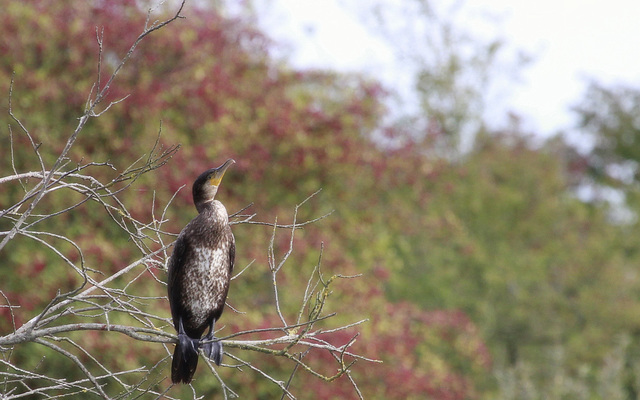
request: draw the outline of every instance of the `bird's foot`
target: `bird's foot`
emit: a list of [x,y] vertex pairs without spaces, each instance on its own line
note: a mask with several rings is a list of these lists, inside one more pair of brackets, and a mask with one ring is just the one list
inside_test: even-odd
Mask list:
[[200,343],[199,339],[195,339],[188,336],[184,333],[178,333],[178,337],[180,348],[182,352],[183,359],[187,359],[189,354],[197,353]]
[[[215,364],[219,366],[221,363],[223,355],[223,347],[221,341],[210,341],[210,342],[202,344],[202,348],[205,355],[214,361]],[[207,340],[213,340],[216,338],[214,336],[205,338]]]

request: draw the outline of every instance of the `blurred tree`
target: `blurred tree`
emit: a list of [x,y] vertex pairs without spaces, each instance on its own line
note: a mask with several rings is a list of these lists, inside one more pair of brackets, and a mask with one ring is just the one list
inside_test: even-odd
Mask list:
[[639,167],[640,161],[640,118],[636,112],[640,104],[640,92],[637,88],[620,86],[607,87],[592,80],[588,86],[582,99],[574,108],[579,120],[578,124],[581,133],[593,143],[592,149],[589,153],[588,158],[590,176],[600,183],[611,185],[617,188],[628,187],[633,182],[638,182],[640,175]]
[[563,162],[564,144],[553,142],[534,150],[521,135],[479,135],[476,147],[457,166],[440,170],[439,180],[430,182],[432,192],[428,207],[411,222],[425,227],[421,234],[398,241],[397,253],[404,262],[399,272],[390,278],[390,292],[395,299],[407,299],[428,308],[457,308],[467,311],[479,326],[497,358],[497,365],[514,365],[522,359],[543,366],[546,349],[562,344],[570,366],[597,364],[611,348],[607,338],[622,332],[631,332],[638,328],[640,311],[636,294],[640,284],[628,250],[638,245],[626,229],[610,224],[607,208],[581,202],[572,193]]
[[[352,379],[366,378],[362,396],[384,393],[389,398],[474,398],[478,393],[471,375],[485,372],[490,360],[472,322],[460,311],[426,312],[407,304],[388,304],[381,287],[401,261],[388,253],[412,212],[401,205],[425,200],[428,191],[414,173],[429,170],[432,164],[409,144],[389,150],[371,139],[385,113],[381,100],[385,93],[377,83],[358,76],[324,72],[293,71],[269,59],[269,40],[243,19],[229,18],[199,3],[183,10],[189,24],[173,24],[146,39],[119,74],[117,84],[110,87],[103,105],[117,101],[103,114],[87,123],[68,155],[69,166],[98,162],[103,168],[89,164],[93,178],[109,184],[115,177],[110,165],[121,172],[154,147],[160,127],[163,133],[156,149],[180,142],[183,146],[166,167],[144,175],[124,174],[136,182],[135,190],[118,191],[118,202],[127,205],[127,212],[136,221],[155,221],[159,213],[165,230],[175,233],[194,215],[188,190],[179,190],[216,159],[234,157],[239,163],[221,190],[230,211],[239,210],[251,200],[269,223],[291,224],[291,207],[321,186],[323,193],[309,201],[296,217],[299,222],[336,209],[330,218],[297,231],[292,249],[290,232],[273,234],[273,228],[237,225],[238,268],[257,260],[230,292],[229,303],[244,314],[235,316],[220,336],[256,327],[271,327],[281,319],[273,310],[272,263],[292,251],[278,283],[288,288],[279,292],[282,318],[293,322],[300,316],[301,300],[311,292],[291,282],[308,282],[308,272],[318,263],[318,249],[323,243],[322,276],[336,282],[326,305],[342,309],[334,319],[345,326],[368,315],[371,324],[357,340],[357,348],[386,363],[375,368],[377,379],[367,379],[370,369],[361,361],[353,365]],[[86,106],[87,93],[103,86],[93,86],[97,72],[103,85],[117,66],[118,55],[128,52],[125,44],[134,40],[146,17],[136,5],[127,1],[89,4],[35,0],[27,2],[12,2],[0,19],[0,47],[9,56],[0,60],[1,88],[6,94],[14,71],[13,110],[24,117],[30,137],[12,129],[3,136],[0,157],[5,175],[31,170],[38,160],[33,154],[30,136],[47,166],[52,163]],[[37,222],[40,230],[54,232],[64,226],[70,239],[83,249],[81,258],[72,243],[62,244],[62,254],[72,262],[79,262],[107,275],[119,273],[149,251],[162,250],[161,244],[144,239],[137,249],[116,222],[101,217],[101,207],[90,204]],[[12,332],[45,306],[59,288],[72,291],[78,284],[77,275],[57,272],[60,256],[17,240],[4,249],[9,269],[0,270],[6,302],[22,307],[16,310],[3,308],[2,332]],[[110,355],[100,363],[107,368],[131,371],[160,359],[155,346],[121,337],[106,340],[98,333],[70,337],[84,349]],[[243,397],[270,398],[283,393],[278,385],[238,371],[239,367],[218,372],[225,383]],[[125,280],[114,280],[115,289],[124,287],[144,297],[144,312],[162,315],[164,294],[161,275],[141,273],[131,285]],[[355,393],[350,378],[345,376],[327,389],[321,381],[290,386],[323,399]],[[287,382],[293,367],[264,356],[241,353],[244,360],[267,370],[277,381]],[[336,360],[299,345],[298,355],[332,376]],[[65,209],[69,201],[82,201],[54,191],[41,203],[42,211]],[[326,326],[320,343],[334,341],[350,345],[356,328],[337,332]],[[222,392],[219,381],[200,378],[193,383],[196,393],[213,396]],[[0,205],[8,208],[25,190],[15,179],[0,196]],[[51,366],[69,378],[82,379],[82,373],[67,363],[41,364],[40,372]],[[20,364],[39,365],[40,356],[26,348],[10,353]],[[155,364],[151,390],[161,391],[162,363]],[[363,279],[337,280],[337,273],[366,274]],[[191,388],[173,388],[170,396],[192,395]],[[399,378],[408,385],[401,391],[388,391]],[[102,47],[101,67],[96,71],[96,55]],[[171,207],[159,212],[176,192]],[[295,374],[309,374],[302,366]],[[34,293],[32,284],[43,289]],[[389,128],[388,137],[398,134]]]
[[[607,89],[593,84],[578,109],[584,126],[598,145],[586,156],[556,138],[540,145],[529,143],[517,126],[507,134],[489,130],[483,117],[492,83],[505,73],[503,41],[470,34],[454,22],[465,2],[445,2],[445,6],[426,1],[390,2],[380,1],[371,6],[375,20],[369,23],[398,50],[400,57],[415,68],[415,93],[421,105],[417,115],[396,122],[395,131],[405,138],[381,143],[411,143],[432,161],[440,157],[455,160],[456,164],[431,162],[413,172],[429,190],[426,196],[402,203],[404,218],[401,236],[388,240],[387,259],[395,259],[389,286],[392,299],[407,299],[426,308],[452,308],[467,311],[480,328],[497,359],[496,367],[528,361],[535,368],[537,385],[552,378],[543,367],[560,347],[569,376],[584,367],[595,369],[614,348],[607,337],[633,334],[638,326],[637,244],[632,226],[618,226],[617,222],[636,222],[633,210],[640,206],[635,179],[638,171],[637,125],[638,92],[628,88]],[[621,198],[609,188],[623,188],[626,197],[613,208],[606,204],[586,203],[576,198],[576,188],[584,188],[586,167],[599,185],[605,184],[604,198]],[[506,72],[517,70],[530,61],[522,53]],[[397,210],[390,203],[385,210]]]
[[[574,111],[578,118],[577,135],[592,145],[589,151],[574,158],[580,161],[581,173],[576,180],[581,187],[587,189],[588,201],[605,203],[609,204],[611,219],[625,234],[619,239],[624,258],[629,264],[629,270],[623,281],[634,280],[638,273],[637,269],[640,246],[637,233],[640,226],[640,151],[640,120],[636,112],[640,104],[640,91],[637,87],[618,85],[607,86],[592,80],[588,85],[583,96],[574,107]],[[628,347],[624,354],[621,370],[624,374],[624,391],[626,398],[637,398],[640,388],[637,378],[638,374],[638,350],[640,346],[640,330],[635,326],[628,330],[624,330],[629,340]],[[636,287],[633,302],[637,301],[639,292]]]
[[[473,2],[457,1],[434,2],[427,0],[392,1],[379,0],[368,3],[365,7],[361,2],[345,2],[346,6],[368,26],[372,34],[382,38],[396,55],[394,79],[397,83],[392,104],[394,123],[397,129],[404,131],[413,141],[422,143],[423,151],[436,156],[457,157],[471,148],[476,134],[486,126],[485,114],[490,108],[498,85],[510,84],[517,74],[531,60],[525,53],[508,50],[505,42],[495,31],[496,21],[486,16],[474,19],[464,12]],[[478,30],[473,32],[467,25],[471,17]]]

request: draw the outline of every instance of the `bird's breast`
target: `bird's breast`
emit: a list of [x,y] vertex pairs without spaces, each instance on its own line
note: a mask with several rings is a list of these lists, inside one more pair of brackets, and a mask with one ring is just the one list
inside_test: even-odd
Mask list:
[[190,323],[193,327],[206,325],[208,317],[223,307],[230,277],[228,248],[225,243],[215,247],[193,247],[189,267],[185,268],[181,291],[183,295],[182,303],[187,312],[193,317]]

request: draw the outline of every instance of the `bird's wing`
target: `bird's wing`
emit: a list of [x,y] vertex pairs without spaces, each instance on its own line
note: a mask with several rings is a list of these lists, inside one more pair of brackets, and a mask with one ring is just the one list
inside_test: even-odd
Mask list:
[[231,244],[229,250],[229,267],[230,277],[234,267],[235,257],[235,239],[232,233],[230,234],[231,238]]
[[184,266],[188,245],[182,233],[181,233],[175,243],[172,255],[169,260],[168,265],[168,276],[167,280],[168,292],[168,296],[174,325],[178,330],[178,316],[180,313],[178,309],[180,303],[178,299],[179,296],[177,292],[179,286],[175,280],[181,275],[180,272]]

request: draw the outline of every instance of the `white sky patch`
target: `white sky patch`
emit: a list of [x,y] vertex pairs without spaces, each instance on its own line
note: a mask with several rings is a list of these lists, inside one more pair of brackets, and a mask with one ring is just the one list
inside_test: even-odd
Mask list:
[[[511,49],[522,50],[532,55],[535,62],[521,72],[519,81],[498,89],[501,94],[487,113],[488,118],[497,122],[510,110],[522,115],[525,128],[539,134],[550,134],[570,127],[573,122],[570,106],[578,101],[583,93],[587,80],[592,78],[608,84],[618,83],[640,85],[640,1],[618,0],[541,0],[534,2],[515,2],[511,0],[466,0],[460,10],[455,26],[486,38],[499,34]],[[403,76],[408,72],[394,59],[395,54],[385,41],[372,35],[369,30],[353,12],[353,4],[337,0],[264,0],[258,2],[263,28],[279,42],[291,45],[290,62],[297,68],[327,68],[350,72],[359,71],[378,77],[387,85],[403,86],[411,82]],[[370,12],[366,2],[362,2],[363,12]],[[399,88],[401,94],[407,88]]]
[[279,42],[293,47],[289,59],[295,66],[303,68],[325,68],[346,71],[371,71],[391,61],[393,53],[382,39],[375,38],[362,23],[353,16],[336,0],[265,0],[260,7],[260,21],[264,29]]
[[468,3],[477,12],[483,9],[502,16],[503,36],[509,43],[532,53],[535,63],[523,72],[523,83],[513,90],[511,104],[529,118],[533,130],[548,133],[570,126],[573,121],[569,108],[582,97],[587,80],[594,79],[610,84],[617,83],[640,84],[640,2],[621,0],[600,1],[594,0],[566,0],[560,1],[542,0],[535,2],[516,2],[504,0],[476,0]]

